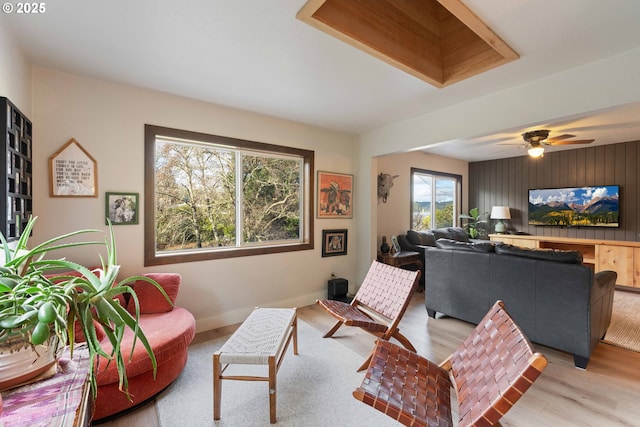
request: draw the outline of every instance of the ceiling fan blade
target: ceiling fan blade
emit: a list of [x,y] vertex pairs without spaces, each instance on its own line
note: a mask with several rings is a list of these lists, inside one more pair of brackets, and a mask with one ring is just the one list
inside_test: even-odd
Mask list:
[[497,143],[497,145],[501,145],[516,146],[526,146],[527,144],[523,142],[515,141],[511,142],[507,142]]
[[591,140],[579,140],[559,141],[550,141],[552,146],[553,145],[562,145],[581,144],[589,144],[595,141],[594,139],[589,139]]
[[553,142],[566,139],[574,138],[575,136],[576,135],[568,134],[563,134],[558,136],[549,138],[546,139],[547,142]]

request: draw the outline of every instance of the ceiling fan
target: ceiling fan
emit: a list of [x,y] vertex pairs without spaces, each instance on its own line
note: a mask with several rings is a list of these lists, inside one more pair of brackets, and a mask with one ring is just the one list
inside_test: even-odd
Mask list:
[[588,144],[594,142],[594,139],[584,140],[570,140],[575,137],[575,135],[567,134],[563,134],[556,137],[548,138],[550,131],[545,129],[540,130],[535,130],[523,133],[522,136],[525,142],[524,148],[528,148],[528,153],[530,156],[535,158],[543,156],[544,152],[544,146],[580,144]]

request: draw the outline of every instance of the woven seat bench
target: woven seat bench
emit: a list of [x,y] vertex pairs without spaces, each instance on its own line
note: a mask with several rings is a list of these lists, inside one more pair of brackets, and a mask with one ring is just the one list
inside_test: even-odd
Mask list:
[[[297,317],[295,308],[256,308],[219,350],[213,354],[213,385],[214,407],[214,420],[220,420],[222,387],[222,380],[261,381],[268,381],[270,417],[270,423],[276,423],[276,376],[289,344],[293,340],[293,353],[298,355],[297,340]],[[225,371],[231,364],[268,365],[268,376],[223,375]]]

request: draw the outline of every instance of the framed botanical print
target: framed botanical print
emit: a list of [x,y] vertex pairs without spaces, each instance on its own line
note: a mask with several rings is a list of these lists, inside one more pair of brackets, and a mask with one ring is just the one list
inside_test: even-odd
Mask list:
[[353,175],[321,171],[318,171],[317,188],[317,218],[353,218],[353,198],[354,194],[353,187]]

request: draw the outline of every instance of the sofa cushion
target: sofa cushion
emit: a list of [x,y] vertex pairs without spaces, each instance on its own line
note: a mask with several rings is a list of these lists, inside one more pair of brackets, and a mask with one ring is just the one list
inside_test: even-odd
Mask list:
[[525,248],[503,243],[495,244],[495,252],[501,254],[510,255],[557,262],[572,264],[581,264],[583,260],[583,256],[581,252],[577,251],[550,249],[533,249]]
[[451,239],[456,240],[462,242],[469,242],[469,238],[467,233],[463,228],[457,227],[448,227],[447,230],[449,234]]
[[432,229],[431,231],[433,234],[436,240],[441,239],[452,239],[452,237],[449,231],[445,228],[442,228],[438,229]]
[[494,251],[494,245],[490,242],[464,242],[451,239],[439,239],[435,242],[437,247],[443,249],[448,249],[469,251],[482,252],[486,253]]
[[[167,294],[171,302],[169,303],[162,293],[152,284],[141,280],[137,281],[133,284],[133,288],[138,298],[140,307],[140,314],[146,314],[168,312],[172,310],[177,297],[181,281],[181,276],[176,273],[150,273],[142,275],[157,282],[164,290]],[[131,314],[135,313],[135,301],[131,297],[127,305],[127,309]]]
[[407,238],[411,243],[415,245],[430,246],[436,246],[436,239],[434,235],[431,231],[423,231],[407,230]]

